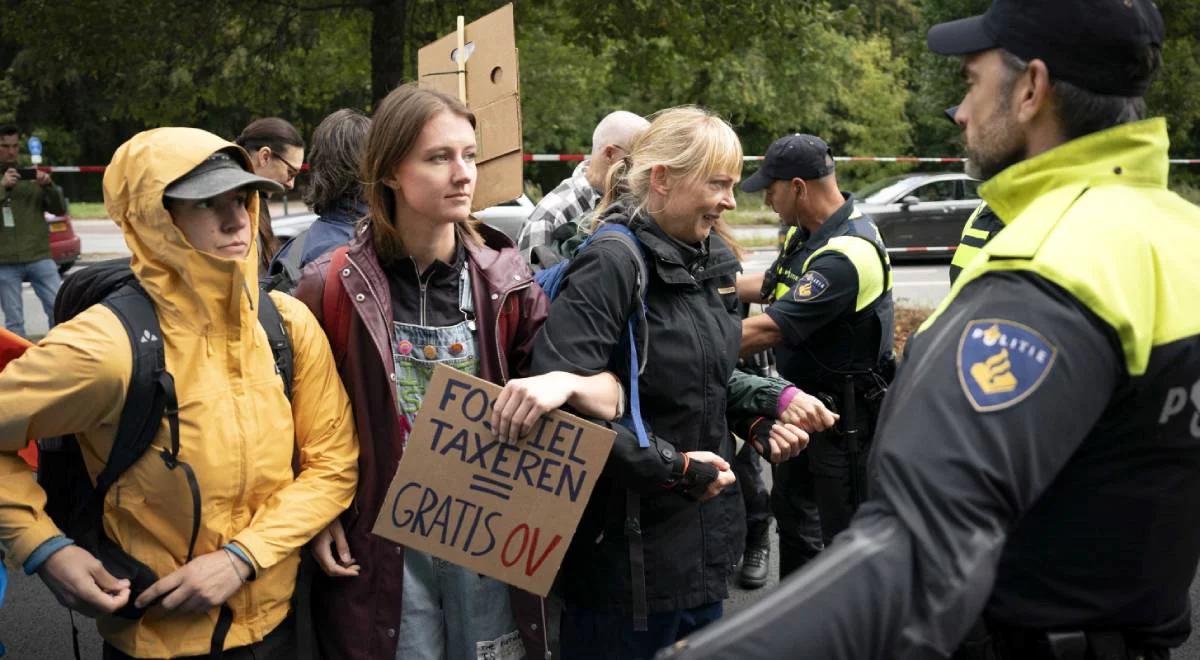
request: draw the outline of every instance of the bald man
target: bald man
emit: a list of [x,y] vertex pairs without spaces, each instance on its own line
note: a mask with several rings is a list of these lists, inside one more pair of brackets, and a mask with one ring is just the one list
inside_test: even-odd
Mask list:
[[[603,195],[606,175],[612,163],[626,155],[633,140],[649,125],[643,117],[627,111],[615,111],[604,117],[597,125],[593,133],[591,153],[587,159],[576,168],[571,177],[564,180],[541,200],[522,229],[518,239],[518,246],[528,259],[535,247],[556,244],[555,230],[570,223],[578,223],[582,217],[592,211]],[[566,229],[564,238],[574,236],[575,226]]]

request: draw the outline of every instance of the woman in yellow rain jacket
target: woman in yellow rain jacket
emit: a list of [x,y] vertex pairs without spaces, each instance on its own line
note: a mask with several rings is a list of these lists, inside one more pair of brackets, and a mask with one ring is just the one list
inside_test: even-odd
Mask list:
[[[29,572],[37,572],[62,603],[97,618],[107,658],[164,658],[209,654],[221,604],[234,614],[222,647],[255,649],[256,658],[291,656],[290,643],[289,603],[297,581],[298,549],[349,505],[357,482],[357,444],[348,403],[323,333],[307,309],[289,296],[271,294],[290,336],[295,360],[291,402],[285,395],[265,332],[257,320],[258,278],[254,247],[260,190],[275,185],[248,173],[249,160],[244,150],[205,131],[165,127],[138,134],[118,149],[103,178],[106,209],[121,228],[132,253],[132,270],[154,304],[160,322],[167,369],[174,375],[179,405],[179,457],[193,466],[203,503],[193,560],[186,562],[192,530],[192,502],[186,482],[157,456],[169,439],[166,420],[152,446],[107,492],[103,519],[106,536],[157,574],[159,580],[135,598],[138,608],[154,603],[139,620],[108,616],[131,600],[129,582],[115,579],[90,553],[71,543],[44,512],[45,495],[16,451],[30,438],[78,432],[88,470],[94,480],[110,450],[131,375],[132,347],[122,324],[110,310],[98,304],[59,326],[0,373],[0,545]],[[297,449],[299,472],[293,472],[293,449]]]

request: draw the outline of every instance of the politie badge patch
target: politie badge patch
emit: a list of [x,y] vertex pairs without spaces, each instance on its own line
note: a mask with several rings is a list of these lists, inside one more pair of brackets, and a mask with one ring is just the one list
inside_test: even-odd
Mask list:
[[1002,319],[977,319],[967,324],[960,339],[957,361],[959,379],[965,394],[976,411],[983,412],[998,411],[1014,405],[1025,399],[1038,388],[1052,368],[1058,350],[1035,330],[1025,325]]
[[827,279],[819,273],[813,271],[809,271],[802,276],[791,289],[793,300],[800,302],[807,302],[815,299],[829,287],[829,283]]

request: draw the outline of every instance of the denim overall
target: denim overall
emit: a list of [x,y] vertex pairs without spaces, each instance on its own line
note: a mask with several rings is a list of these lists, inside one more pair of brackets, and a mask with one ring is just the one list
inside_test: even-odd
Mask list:
[[[525,656],[509,601],[509,587],[501,582],[411,548],[405,548],[401,622],[396,656],[397,660],[517,660]],[[479,362],[475,333],[476,325],[468,269],[464,263],[459,280],[459,308],[464,320],[452,326],[436,327],[394,322],[395,345],[393,357],[397,379],[397,399],[401,414],[413,422],[436,364],[443,364],[477,376]]]

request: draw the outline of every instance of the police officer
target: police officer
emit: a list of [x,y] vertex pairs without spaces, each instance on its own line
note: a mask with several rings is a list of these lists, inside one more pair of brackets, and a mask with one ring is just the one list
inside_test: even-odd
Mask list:
[[1144,95],[1160,62],[1163,19],[1150,0],[995,0],[985,15],[934,26],[926,41],[936,53],[961,56],[968,89],[956,116],[971,160],[985,180],[981,194],[1006,226],[964,270],[952,294],[917,333],[884,408],[871,466],[872,493],[847,532],[799,574],[758,604],[680,643],[684,648],[668,657],[958,658],[1163,659],[1190,634],[1188,591],[1200,556],[1200,312],[1200,210],[1167,190],[1168,136],[1164,119],[1141,120]]
[[813,536],[811,507],[815,497],[822,545],[846,527],[866,492],[865,462],[879,405],[892,371],[893,308],[890,263],[875,223],[857,209],[851,196],[839,191],[830,147],[817,136],[799,134],[783,137],[769,146],[762,168],[741,185],[744,192],[766,191],[766,201],[791,228],[781,255],[762,278],[758,301],[771,303],[764,313],[744,320],[741,350],[744,356],[775,346],[780,375],[801,389],[830,401],[841,416],[836,428],[812,436],[806,453],[777,467],[771,504],[779,524],[782,576],[800,567],[820,549]]
[[949,268],[949,274],[950,284],[953,285],[966,266],[979,254],[981,250],[1003,227],[1003,223],[989,207],[986,202],[981,202],[965,223],[964,228]]

